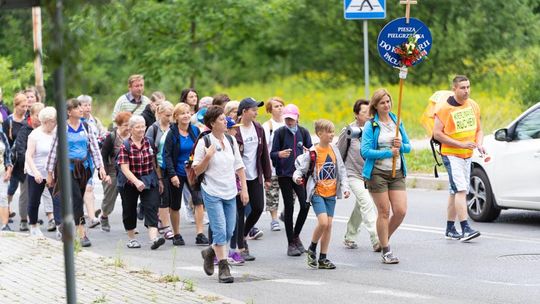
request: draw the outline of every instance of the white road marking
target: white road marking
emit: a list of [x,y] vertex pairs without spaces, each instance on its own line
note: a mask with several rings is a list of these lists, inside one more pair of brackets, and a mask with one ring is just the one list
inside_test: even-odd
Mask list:
[[387,296],[397,297],[400,298],[421,299],[433,299],[433,297],[419,294],[401,291],[392,290],[388,289],[380,289],[378,290],[368,291],[368,293],[375,294],[379,294]]
[[[204,269],[203,271],[202,263],[200,266],[182,266],[175,268],[181,270],[199,272],[204,273]],[[234,270],[233,266],[232,268],[231,266],[231,274],[238,274],[239,272]],[[217,271],[217,267],[215,267],[216,269]]]
[[296,279],[276,279],[272,280],[268,280],[271,282],[283,283],[300,285],[317,286],[321,286],[326,284],[327,283],[316,281],[312,281]]

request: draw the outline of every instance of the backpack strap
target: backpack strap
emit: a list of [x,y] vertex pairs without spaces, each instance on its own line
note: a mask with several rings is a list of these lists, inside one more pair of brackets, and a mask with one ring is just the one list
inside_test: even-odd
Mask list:
[[229,142],[230,143],[233,154],[234,155],[235,153],[234,148],[233,137],[231,135],[227,134],[225,134],[225,135]]
[[351,138],[347,138],[347,140],[345,152],[343,158],[343,159],[344,164],[346,160],[348,155],[349,149],[351,145]]
[[310,155],[310,162],[307,174],[306,180],[311,177],[312,177],[313,173],[315,168],[316,160],[317,155],[315,150],[311,150],[309,151]]
[[[430,146],[432,151],[433,157],[435,160],[434,170],[434,174],[435,178],[438,178],[439,177],[437,168],[438,166],[442,166],[442,163],[440,163],[437,157],[437,154],[440,155],[441,145],[441,143],[432,137],[430,140]],[[438,149],[436,149],[436,146],[438,146]]]

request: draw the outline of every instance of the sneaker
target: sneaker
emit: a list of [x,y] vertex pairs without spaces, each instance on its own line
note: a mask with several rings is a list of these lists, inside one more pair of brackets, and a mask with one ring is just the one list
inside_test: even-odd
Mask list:
[[44,237],[43,236],[43,234],[39,226],[34,227],[30,226],[30,236],[40,238]]
[[261,238],[264,234],[262,230],[258,229],[257,227],[253,227],[249,232],[247,238],[247,239],[252,240],[257,240]]
[[151,249],[154,250],[158,249],[159,247],[165,243],[165,239],[161,237],[156,237],[153,241],[152,246],[151,244]]
[[305,248],[302,243],[299,237],[300,236],[296,236],[293,241],[295,245],[298,249],[301,254],[302,254],[306,251]]
[[219,262],[216,256],[214,256],[213,263],[214,265],[218,265]]
[[330,260],[326,259],[319,259],[318,262],[318,269],[334,269],[336,268],[335,264],[333,264]]
[[357,249],[358,247],[357,243],[353,240],[349,240],[345,239],[343,243],[344,243],[345,247],[349,249]]
[[10,224],[13,223],[13,219],[10,217],[8,220],[9,225]]
[[9,214],[9,218],[12,218],[16,216],[16,212],[12,212]]
[[287,254],[289,256],[301,256],[302,254],[302,253],[294,243],[292,243],[288,245]]
[[270,224],[271,231],[280,231],[281,229],[279,222],[276,220],[272,220]]
[[138,203],[136,210],[137,210],[137,217],[139,220],[143,220],[144,218],[144,209],[141,203]]
[[56,230],[56,224],[54,220],[55,219],[50,219],[48,222],[47,231],[51,232]]
[[228,258],[229,264],[233,265],[238,266],[244,265],[245,261],[239,252],[235,251],[230,251],[229,254]]
[[316,269],[318,265],[316,257],[316,253],[311,250],[308,249],[306,252],[307,260],[307,265],[311,268]]
[[196,242],[194,243],[198,246],[205,246],[209,245],[209,241],[207,237],[202,233],[198,233],[196,237]]
[[168,229],[164,234],[164,238],[168,240],[172,239],[174,238],[174,234],[172,230],[170,229]]
[[445,236],[446,239],[451,240],[460,240],[462,236],[460,233],[458,233],[455,227],[450,228],[452,229],[446,231]]
[[20,223],[19,230],[22,232],[29,231],[28,222],[26,221],[21,221]]
[[191,206],[186,206],[184,216],[186,221],[187,221],[193,224],[195,223],[194,212],[193,208],[189,207]]
[[381,243],[377,243],[372,246],[374,252],[382,252],[382,248],[380,244]]
[[183,246],[185,245],[185,241],[184,241],[182,236],[179,234],[175,235],[174,235],[172,239],[173,240],[172,242],[174,246]]
[[137,241],[139,240],[134,239],[130,239],[126,244],[127,248],[133,249],[137,248],[141,248],[141,244]]
[[87,236],[84,236],[84,237],[80,239],[80,243],[82,247],[89,247],[91,246],[91,242]]
[[60,230],[60,226],[57,227],[55,238],[56,236],[56,240],[61,241],[62,239],[62,232]]
[[95,218],[99,218],[101,214],[102,210],[101,209],[97,209],[94,214],[95,216]]
[[100,220],[97,218],[95,218],[91,220],[90,221],[88,225],[89,228],[94,228],[100,224]]
[[480,232],[475,230],[470,227],[466,227],[463,232],[461,240],[463,242],[467,242],[481,235]]
[[8,224],[7,224],[3,226],[1,230],[2,231],[12,231],[12,230]]
[[246,261],[254,261],[256,258],[254,256],[250,255],[250,253],[248,249],[246,249],[240,252],[242,258]]
[[385,264],[395,264],[399,263],[399,259],[396,256],[392,255],[394,254],[390,251],[382,255],[382,262]]
[[108,217],[103,217],[103,215],[100,219],[101,225],[101,230],[105,232],[110,232],[110,225]]
[[214,260],[215,258],[217,263],[217,261],[215,253],[212,247],[208,245],[208,247],[201,251],[201,255],[204,261],[203,264],[203,268],[205,273],[209,276],[211,276],[214,272]]

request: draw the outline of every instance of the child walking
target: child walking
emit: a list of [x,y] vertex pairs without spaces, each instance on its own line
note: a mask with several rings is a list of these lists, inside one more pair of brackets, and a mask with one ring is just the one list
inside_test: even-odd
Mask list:
[[[307,252],[307,263],[309,267],[321,269],[335,269],[336,267],[327,257],[330,240],[335,207],[336,202],[336,198],[342,198],[342,192],[347,199],[350,194],[348,183],[346,170],[338,148],[332,144],[335,128],[331,121],[324,119],[319,119],[314,123],[316,133],[320,140],[318,144],[309,149],[309,153],[305,153],[299,156],[295,162],[296,171],[294,172],[293,179],[297,184],[306,184],[307,202],[311,203],[318,219],[318,223],[313,233],[311,244]],[[317,243],[321,242],[319,259],[317,260],[316,255]]]

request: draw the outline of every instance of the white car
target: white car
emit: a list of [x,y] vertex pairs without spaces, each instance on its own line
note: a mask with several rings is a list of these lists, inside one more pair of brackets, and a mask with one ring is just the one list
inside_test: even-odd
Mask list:
[[470,191],[467,197],[469,215],[473,220],[483,222],[496,220],[502,209],[508,209],[512,208],[519,209],[540,210],[540,102],[527,110],[505,128],[497,130],[493,135],[489,135],[484,138],[484,144],[488,157],[483,157],[475,150],[472,160]]

